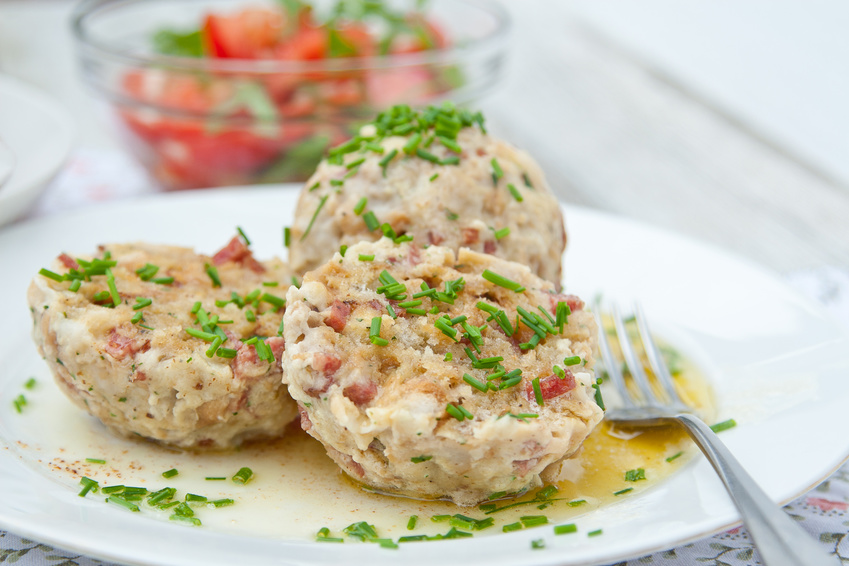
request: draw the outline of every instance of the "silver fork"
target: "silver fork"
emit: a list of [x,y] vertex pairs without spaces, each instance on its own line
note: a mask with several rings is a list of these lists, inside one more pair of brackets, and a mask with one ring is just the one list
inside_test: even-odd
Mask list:
[[739,511],[743,521],[760,553],[763,563],[769,566],[826,566],[842,564],[837,557],[825,551],[778,506],[772,502],[710,428],[685,405],[676,392],[670,374],[646,323],[646,319],[639,304],[634,311],[642,343],[653,372],[665,398],[657,398],[626,330],[624,321],[615,305],[610,309],[625,362],[640,396],[633,396],[626,386],[622,372],[612,353],[600,316],[600,310],[596,303],[595,314],[599,328],[599,344],[603,363],[610,379],[622,398],[624,407],[606,411],[605,419],[632,427],[664,425],[674,423],[682,425],[707,458],[718,474]]

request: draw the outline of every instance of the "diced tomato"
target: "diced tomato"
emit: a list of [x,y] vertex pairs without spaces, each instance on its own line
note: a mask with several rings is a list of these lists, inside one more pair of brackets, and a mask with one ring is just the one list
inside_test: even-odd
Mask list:
[[442,49],[448,46],[448,42],[446,36],[440,28],[432,22],[418,16],[408,18],[408,22],[415,33],[410,33],[400,34],[394,38],[390,46],[390,53],[397,54],[417,52],[434,49]]
[[281,13],[260,8],[249,8],[232,15],[207,14],[203,28],[203,37],[206,51],[213,57],[222,58],[254,59],[267,56],[278,42],[282,33],[284,21]]

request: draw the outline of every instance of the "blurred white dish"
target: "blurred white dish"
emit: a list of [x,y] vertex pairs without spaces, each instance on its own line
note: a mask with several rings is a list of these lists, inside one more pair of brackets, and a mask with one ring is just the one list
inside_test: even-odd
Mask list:
[[10,177],[14,167],[14,157],[10,149],[3,142],[0,138],[0,186],[1,188]]
[[14,78],[0,75],[0,138],[10,150],[14,163],[10,177],[2,183],[4,158],[0,157],[0,226],[16,219],[32,205],[50,179],[54,176],[66,159],[71,148],[74,129],[70,115],[53,100],[34,88]]

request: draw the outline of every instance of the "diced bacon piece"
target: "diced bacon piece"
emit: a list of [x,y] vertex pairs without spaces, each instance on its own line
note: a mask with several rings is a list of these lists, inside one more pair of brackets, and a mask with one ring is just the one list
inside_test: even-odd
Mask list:
[[494,254],[497,248],[497,244],[495,241],[491,240],[487,240],[484,244],[484,252],[488,254]]
[[326,353],[315,353],[313,359],[313,367],[318,371],[329,377],[333,375],[341,367],[342,361],[338,356]]
[[474,244],[478,242],[480,233],[477,228],[466,227],[461,229],[462,237],[464,245],[470,245]]
[[421,251],[419,247],[415,245],[410,245],[408,249],[408,260],[409,264],[414,266],[419,264],[421,261]]
[[[548,400],[562,395],[574,389],[576,385],[575,377],[567,367],[565,370],[565,378],[561,379],[554,374],[540,378],[540,388],[543,400]],[[525,381],[525,392],[528,399],[535,400],[535,395],[531,381]]]
[[58,259],[66,268],[79,270],[80,266],[75,260],[66,253],[62,253],[62,254],[58,256]]
[[338,333],[341,333],[344,329],[351,311],[351,305],[345,302],[336,300],[330,308],[330,314],[326,317],[324,322]]
[[539,458],[533,458],[525,460],[517,460],[513,461],[513,466],[517,474],[521,477],[526,476],[531,469],[539,463]]
[[221,265],[228,262],[232,262],[239,263],[257,273],[263,273],[265,269],[253,256],[252,252],[239,236],[234,236],[229,243],[215,254],[212,259],[215,265]]
[[132,375],[131,380],[132,382],[141,381],[145,381],[148,379],[147,378],[146,374],[142,371],[137,371]]
[[443,242],[445,238],[441,233],[428,230],[430,231],[427,232],[428,242],[432,245],[438,245]]
[[300,425],[303,430],[306,431],[310,430],[312,427],[312,423],[306,409],[303,405],[299,403],[298,407],[300,418]]
[[349,399],[358,406],[366,404],[373,400],[377,393],[379,387],[371,380],[363,380],[350,385],[343,390],[343,395]]
[[582,310],[584,306],[584,302],[576,295],[559,293],[550,295],[550,310],[552,314],[556,314],[556,309],[558,302],[566,302],[572,312]]
[[147,351],[150,346],[149,341],[145,341],[141,344],[133,337],[123,335],[114,328],[109,332],[109,338],[105,347],[106,353],[118,360],[130,357],[141,351]]

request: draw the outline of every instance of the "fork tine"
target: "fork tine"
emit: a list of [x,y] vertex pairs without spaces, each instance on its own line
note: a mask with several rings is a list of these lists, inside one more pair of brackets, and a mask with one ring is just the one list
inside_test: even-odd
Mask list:
[[665,394],[672,403],[684,404],[676,390],[670,373],[659,349],[651,334],[645,315],[640,304],[635,302],[634,310],[638,328],[640,332],[642,343],[651,367],[654,374],[661,385]]
[[629,337],[617,305],[613,304],[611,310],[618,336],[621,350],[627,366],[646,404],[657,406],[659,403],[649,383],[648,378],[638,357]]
[[601,316],[601,309],[597,300],[594,304],[594,314],[599,331],[599,348],[602,356],[602,360],[611,381],[617,390],[622,400],[626,407],[634,407],[635,403],[625,384],[624,378],[618,363],[614,357],[608,340],[606,334]]

